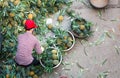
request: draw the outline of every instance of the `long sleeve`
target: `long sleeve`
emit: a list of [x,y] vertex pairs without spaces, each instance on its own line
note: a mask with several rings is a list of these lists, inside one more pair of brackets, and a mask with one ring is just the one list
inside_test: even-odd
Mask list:
[[35,45],[35,49],[38,54],[41,54],[42,52],[41,46],[38,40],[37,40]]

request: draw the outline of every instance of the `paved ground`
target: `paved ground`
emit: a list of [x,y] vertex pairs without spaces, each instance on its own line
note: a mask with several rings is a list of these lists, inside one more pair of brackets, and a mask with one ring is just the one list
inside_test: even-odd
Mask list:
[[[78,1],[78,2],[75,1],[71,7],[71,9],[75,10],[76,13],[80,14],[81,17],[85,18],[85,19],[94,23],[93,30],[94,31],[93,36],[88,39],[88,42],[86,42],[82,41],[83,45],[81,44],[81,40],[77,39],[76,38],[76,43],[72,50],[71,50],[68,52],[66,54],[63,59],[63,64],[59,67],[56,69],[55,69],[53,73],[49,74],[45,74],[40,78],[58,78],[63,75],[67,76],[69,78],[120,78],[120,53],[119,55],[120,45],[120,0],[110,0],[109,4],[105,9],[101,9],[87,8],[89,7],[85,5]],[[98,45],[92,45],[97,41],[99,41]],[[111,35],[106,35],[105,31],[106,32],[113,34]],[[106,75],[108,76],[105,77],[105,74]],[[101,12],[101,16],[100,14]],[[99,77],[100,75],[101,77]],[[102,77],[103,75],[104,77]]]

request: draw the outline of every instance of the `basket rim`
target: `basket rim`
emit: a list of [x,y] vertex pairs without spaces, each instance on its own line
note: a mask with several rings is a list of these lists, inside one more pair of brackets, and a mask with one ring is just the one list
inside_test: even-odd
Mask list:
[[109,0],[107,0],[105,4],[102,6],[103,5],[100,6],[99,4],[99,6],[95,4],[90,0],[89,0],[90,4],[95,8],[103,8],[107,6],[109,2]]
[[74,47],[75,43],[75,38],[72,32],[71,31],[67,31],[71,36],[73,40],[73,43],[71,47],[65,50],[62,51],[66,51],[65,52],[70,50]]
[[[62,53],[60,51],[60,59],[59,63],[55,66],[52,68],[56,68],[61,64],[62,60]],[[40,64],[43,65],[41,66],[45,68],[46,66],[42,63],[42,59],[40,59]]]
[[[82,19],[86,24],[87,21],[83,18],[74,18],[76,19],[72,20],[71,25],[71,33],[77,38],[83,39],[88,37],[89,36],[85,35],[81,37],[75,32],[74,31],[72,27],[73,23],[73,21],[79,20]],[[86,30],[91,31],[91,26],[89,26],[89,29]]]

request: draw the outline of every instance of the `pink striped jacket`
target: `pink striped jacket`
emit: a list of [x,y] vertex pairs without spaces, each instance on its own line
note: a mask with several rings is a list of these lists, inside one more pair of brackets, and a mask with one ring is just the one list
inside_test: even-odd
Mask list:
[[31,63],[32,63],[33,59],[34,59],[32,55],[32,52],[34,48],[38,54],[41,54],[42,53],[41,46],[38,39],[32,34],[28,32],[27,32],[23,34],[20,34],[18,37],[18,41],[17,52],[15,57],[15,61],[20,65],[27,65]]

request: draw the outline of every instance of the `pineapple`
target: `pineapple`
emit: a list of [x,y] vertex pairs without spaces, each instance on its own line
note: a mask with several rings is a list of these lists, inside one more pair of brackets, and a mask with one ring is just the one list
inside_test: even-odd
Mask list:
[[32,77],[35,78],[39,78],[36,74]]
[[39,8],[35,8],[35,12],[38,13],[40,13]]
[[52,58],[55,60],[59,59],[57,58],[59,57],[55,54],[52,54]]
[[9,23],[8,25],[10,29],[12,27],[13,26]]
[[58,45],[62,44],[62,40],[58,38],[57,41],[57,43]]
[[67,45],[69,47],[73,46],[72,45],[72,42],[68,42]]
[[31,13],[29,14],[28,15],[28,19],[32,20],[33,18],[33,14]]
[[10,78],[10,75],[8,74],[6,74],[6,78]]
[[14,17],[15,15],[15,13],[11,12],[9,14],[10,17]]
[[41,3],[42,5],[41,0],[38,0],[37,2],[37,6],[40,7],[41,7]]
[[70,37],[68,37],[68,40],[72,42],[74,40]]
[[23,20],[23,25],[25,25],[26,20]]
[[55,49],[51,51],[53,54],[57,54],[57,49],[56,51]]
[[15,0],[14,3],[15,6],[19,4],[20,2],[20,0]]
[[9,1],[14,2],[16,0],[11,0]]
[[11,42],[9,45],[13,47],[14,45],[15,44]]
[[48,30],[49,28],[51,30],[53,27],[50,23],[48,26]]
[[58,10],[58,8],[56,7],[54,7],[54,11],[57,12]]
[[58,21],[61,22],[62,22],[64,18],[61,14],[58,18]]
[[60,64],[59,63],[59,60],[53,60],[53,64],[56,65]]
[[64,36],[65,41],[67,38],[67,36]]
[[24,14],[25,13],[21,12],[18,14],[23,18],[24,18]]
[[3,6],[3,2],[1,0],[0,3],[0,7]]
[[31,76],[34,76],[35,72],[34,71],[30,71],[28,74]]
[[4,1],[6,2],[3,2],[3,6],[5,7],[8,7],[8,1]]
[[85,28],[85,26],[84,25],[80,25],[80,30],[84,30]]

